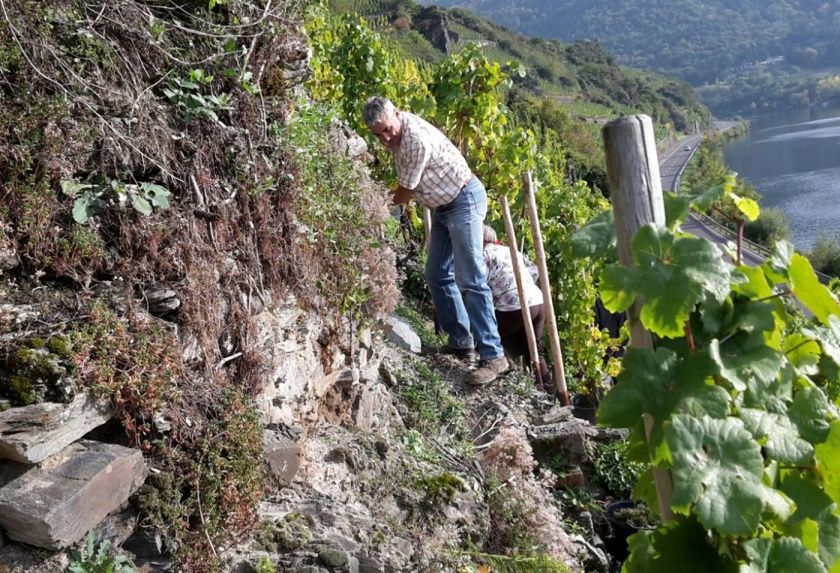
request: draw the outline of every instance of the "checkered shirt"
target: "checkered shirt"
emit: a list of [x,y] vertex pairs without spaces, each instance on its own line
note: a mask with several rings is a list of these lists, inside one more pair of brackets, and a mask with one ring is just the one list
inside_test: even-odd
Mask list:
[[393,153],[399,185],[412,191],[413,198],[422,206],[434,208],[448,204],[457,197],[460,191],[472,177],[470,169],[457,147],[438,129],[416,115],[406,112],[400,112],[402,131],[400,143]]

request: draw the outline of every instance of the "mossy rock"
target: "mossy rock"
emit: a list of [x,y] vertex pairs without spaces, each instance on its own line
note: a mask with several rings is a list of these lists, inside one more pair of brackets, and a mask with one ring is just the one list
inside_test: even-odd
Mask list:
[[46,401],[70,402],[79,389],[74,378],[75,368],[71,361],[72,353],[72,345],[65,336],[54,336],[46,340],[36,337],[27,339],[9,353],[5,361],[0,364],[0,393],[7,396],[13,406],[24,406]]
[[312,548],[317,554],[319,563],[327,567],[334,568],[342,568],[347,566],[349,562],[348,556],[344,550],[325,543],[312,544]]
[[298,513],[290,513],[282,520],[274,522],[264,522],[260,530],[255,536],[254,540],[257,548],[274,553],[294,552],[303,548],[312,540],[313,536],[302,515]]
[[418,479],[416,483],[419,489],[425,493],[424,504],[432,509],[451,504],[454,500],[458,492],[465,491],[465,487],[461,479],[450,473],[444,472],[444,473],[429,477]]

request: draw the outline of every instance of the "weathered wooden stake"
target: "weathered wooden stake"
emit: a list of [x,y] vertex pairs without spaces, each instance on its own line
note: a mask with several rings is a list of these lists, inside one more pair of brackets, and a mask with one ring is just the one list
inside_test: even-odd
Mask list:
[[432,221],[431,218],[431,210],[427,207],[423,207],[423,214],[424,236],[424,250],[428,251],[431,234]]
[[[649,223],[664,225],[666,221],[659,168],[652,121],[648,115],[637,115],[617,119],[605,125],[602,131],[605,149],[608,179],[613,206],[617,238],[617,248],[620,261],[626,266],[632,265],[631,240],[639,229]],[[671,509],[672,485],[670,473],[664,469],[654,469],[653,471],[662,522],[670,521],[673,516]],[[653,335],[644,328],[639,319],[641,304],[638,300],[628,312],[631,334],[631,346],[637,348],[654,349]],[[649,439],[653,424],[652,416],[644,415],[645,431]]]
[[528,304],[522,277],[522,270],[519,258],[519,251],[516,244],[516,237],[508,202],[505,196],[501,196],[500,198],[508,243],[517,287],[529,351],[531,365],[538,387],[542,390],[544,382],[542,379],[539,364],[538,346]]
[[533,237],[536,256],[536,263],[539,271],[540,281],[540,287],[543,293],[545,310],[547,317],[549,338],[551,343],[552,354],[554,365],[555,388],[562,405],[569,405],[570,401],[567,388],[562,354],[550,285],[539,219],[530,170],[523,175],[525,200]]

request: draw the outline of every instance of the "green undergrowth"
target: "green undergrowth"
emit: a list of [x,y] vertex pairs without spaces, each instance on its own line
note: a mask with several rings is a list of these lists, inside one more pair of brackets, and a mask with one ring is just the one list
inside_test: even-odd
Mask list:
[[397,306],[395,310],[396,315],[406,320],[414,331],[419,337],[424,348],[433,348],[445,345],[446,341],[444,334],[439,334],[435,333],[433,323],[420,311],[412,304],[404,302]]
[[423,361],[412,357],[410,362],[411,372],[398,373],[397,377],[399,381],[398,398],[404,406],[404,416],[410,427],[425,433],[455,436],[463,433],[465,403],[452,395],[449,384]]
[[312,262],[319,266],[316,284],[321,295],[335,303],[341,313],[357,316],[379,316],[389,313],[396,303],[396,277],[393,252],[385,245],[382,228],[390,215],[384,190],[374,184],[362,174],[361,168],[346,154],[336,113],[325,105],[313,105],[301,102],[286,131],[286,146],[299,167],[300,186],[302,191],[298,216],[304,227],[304,238],[318,255]]

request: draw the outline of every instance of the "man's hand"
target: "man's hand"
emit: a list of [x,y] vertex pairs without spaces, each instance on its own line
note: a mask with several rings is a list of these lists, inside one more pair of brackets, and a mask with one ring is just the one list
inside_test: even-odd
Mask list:
[[392,200],[392,205],[398,205],[407,204],[411,200],[412,196],[412,191],[401,186],[399,186],[393,191]]

